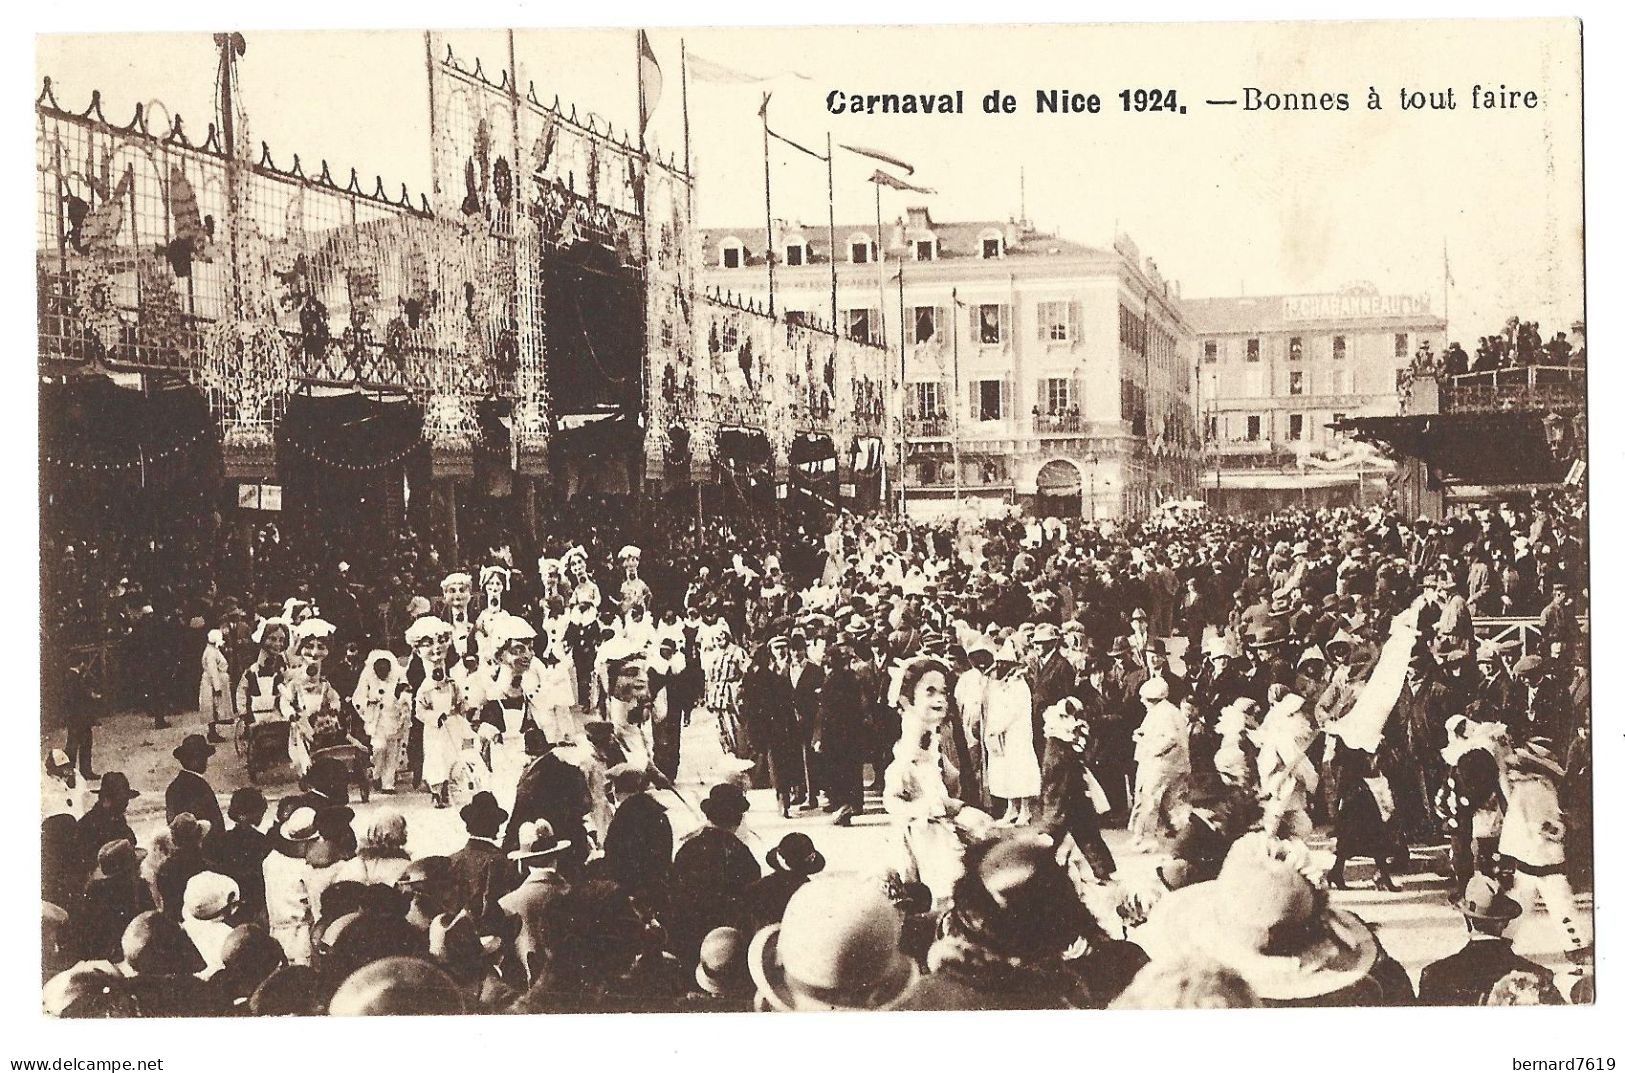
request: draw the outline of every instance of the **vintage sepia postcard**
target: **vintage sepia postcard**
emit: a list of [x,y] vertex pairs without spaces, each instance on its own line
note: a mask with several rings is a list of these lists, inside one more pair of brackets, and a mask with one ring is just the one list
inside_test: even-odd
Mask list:
[[1580,22],[1544,19],[1173,24],[183,32],[38,36],[34,125],[40,577],[42,998],[51,1019],[366,1015],[1592,1005],[1595,991],[1593,831],[1590,498]]

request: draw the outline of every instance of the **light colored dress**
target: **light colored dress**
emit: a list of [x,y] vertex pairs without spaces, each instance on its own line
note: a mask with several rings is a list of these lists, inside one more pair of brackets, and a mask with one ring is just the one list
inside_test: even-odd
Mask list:
[[961,874],[964,845],[957,828],[949,814],[952,802],[941,772],[940,744],[936,734],[930,732],[927,746],[919,746],[919,733],[906,727],[894,750],[894,759],[884,773],[883,806],[887,814],[903,822],[893,830],[897,831],[899,872],[905,880],[917,880],[928,887],[939,904],[950,897],[954,885]]
[[281,945],[291,964],[309,965],[311,958],[311,917],[304,882],[306,868],[304,859],[273,851],[266,858],[263,867],[269,928],[271,934]]
[[985,737],[988,756],[988,790],[994,797],[1013,799],[1036,797],[1041,793],[1041,775],[1032,734],[1032,707],[1031,690],[1025,678],[1016,675],[1006,678],[993,678],[987,686]]
[[426,681],[417,694],[414,716],[423,724],[423,779],[431,788],[447,783],[462,752],[474,735],[461,710],[460,696],[455,684],[446,683],[437,689],[432,681]]
[[1127,830],[1137,839],[1148,841],[1171,835],[1183,821],[1186,808],[1186,791],[1190,773],[1188,720],[1177,706],[1163,699],[1151,706],[1136,733],[1136,772],[1135,795]]

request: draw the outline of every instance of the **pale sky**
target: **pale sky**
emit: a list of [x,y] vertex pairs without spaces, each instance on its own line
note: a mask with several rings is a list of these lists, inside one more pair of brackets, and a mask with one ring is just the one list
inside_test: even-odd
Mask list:
[[[1578,28],[1574,21],[1462,22],[767,29],[649,31],[666,83],[650,127],[652,142],[680,155],[679,40],[695,55],[771,81],[728,85],[689,79],[690,124],[699,225],[762,225],[760,96],[771,88],[773,128],[819,150],[825,137],[883,149],[916,165],[915,183],[938,190],[934,197],[883,192],[887,219],[924,200],[938,219],[1004,219],[1018,214],[1023,167],[1028,218],[1077,241],[1106,244],[1115,229],[1126,231],[1188,297],[1323,291],[1363,279],[1390,293],[1426,293],[1443,313],[1445,244],[1455,284],[1448,297],[1452,336],[1468,345],[1516,312],[1551,331],[1583,316]],[[387,189],[429,189],[424,41],[419,31],[289,33],[252,31],[239,73],[255,139],[269,142],[278,161],[330,159],[335,175],[384,175]],[[61,104],[81,108],[99,87],[110,119],[127,119],[136,101],[158,100],[199,136],[212,116],[215,52],[209,34],[39,38],[39,73],[53,75]],[[634,30],[521,30],[515,42],[522,81],[624,127],[636,116]],[[965,91],[968,114],[943,116],[830,116],[823,102],[832,88],[854,93]],[[774,216],[819,225],[826,219],[824,166],[783,146],[774,147]],[[1202,100],[1238,98],[1246,85],[1272,91],[1347,92],[1350,111],[1270,114],[1204,105]],[[836,150],[837,223],[873,221],[872,162]],[[1536,90],[1542,102],[1534,111],[1474,111],[1468,97],[1475,82]],[[504,33],[446,32],[458,55],[495,73],[507,63]],[[1130,87],[1177,88],[1188,115],[1124,114],[1116,93]],[[1044,87],[1099,93],[1100,115],[1035,115],[1033,94]],[[1457,91],[1453,112],[1401,111],[1399,88]],[[979,100],[994,88],[1017,95],[1017,115],[984,116]],[[1382,95],[1383,111],[1365,109],[1370,85]]]

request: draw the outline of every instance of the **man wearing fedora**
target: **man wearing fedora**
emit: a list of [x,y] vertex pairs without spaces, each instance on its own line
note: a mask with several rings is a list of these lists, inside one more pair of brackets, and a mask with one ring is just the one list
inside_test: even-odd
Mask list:
[[126,813],[129,802],[141,793],[131,787],[126,775],[120,771],[111,771],[104,774],[96,791],[96,800],[85,814],[78,818],[75,828],[75,839],[81,864],[78,874],[83,876],[93,867],[100,849],[109,843],[123,840],[135,844],[136,838],[126,819]]
[[180,813],[189,813],[196,819],[209,822],[211,831],[224,830],[224,821],[221,809],[212,787],[204,776],[209,758],[214,755],[215,749],[202,734],[188,734],[171,754],[181,763],[181,769],[170,783],[165,793],[166,819],[172,822]]
[[525,981],[533,983],[543,968],[548,949],[547,922],[550,909],[571,887],[558,868],[560,856],[570,848],[570,841],[559,838],[549,823],[544,819],[521,823],[516,838],[518,847],[506,855],[525,870],[523,881],[498,899],[497,904],[507,923],[506,932],[511,938],[511,947],[522,968]]
[[468,833],[466,844],[450,856],[454,887],[449,913],[466,912],[483,932],[494,930],[501,917],[498,900],[508,889],[509,864],[497,841],[509,814],[489,791],[479,791],[459,813]]
[[1055,625],[1046,622],[1038,624],[1032,635],[1035,659],[1031,675],[1032,709],[1032,737],[1041,767],[1046,746],[1043,730],[1043,713],[1063,698],[1075,695],[1077,686],[1076,672],[1072,664],[1061,652],[1061,632]]
[[1437,1006],[1482,1005],[1491,988],[1509,972],[1527,972],[1539,979],[1541,991],[1555,1002],[1561,1002],[1551,971],[1513,953],[1511,940],[1503,935],[1510,922],[1520,916],[1522,910],[1519,904],[1500,890],[1494,880],[1481,873],[1470,878],[1458,903],[1468,929],[1468,941],[1461,949],[1424,967],[1419,978],[1418,999],[1422,1005]]

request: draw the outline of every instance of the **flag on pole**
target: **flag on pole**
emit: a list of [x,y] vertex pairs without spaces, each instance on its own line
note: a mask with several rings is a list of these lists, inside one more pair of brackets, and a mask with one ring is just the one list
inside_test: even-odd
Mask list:
[[640,120],[645,130],[661,95],[662,76],[660,67],[655,57],[646,32],[640,29],[638,34],[640,110]]
[[890,154],[874,148],[842,144],[840,147],[851,152],[885,162],[903,170],[910,175],[914,174],[915,170],[913,166]]
[[867,181],[893,189],[924,194],[935,194],[934,189],[919,187],[880,170],[876,169]]
[[709,60],[689,52],[687,58],[689,73],[698,81],[726,84],[749,84],[773,81],[780,77],[791,77],[805,81],[811,81],[810,77],[795,71],[765,76],[752,74]]

